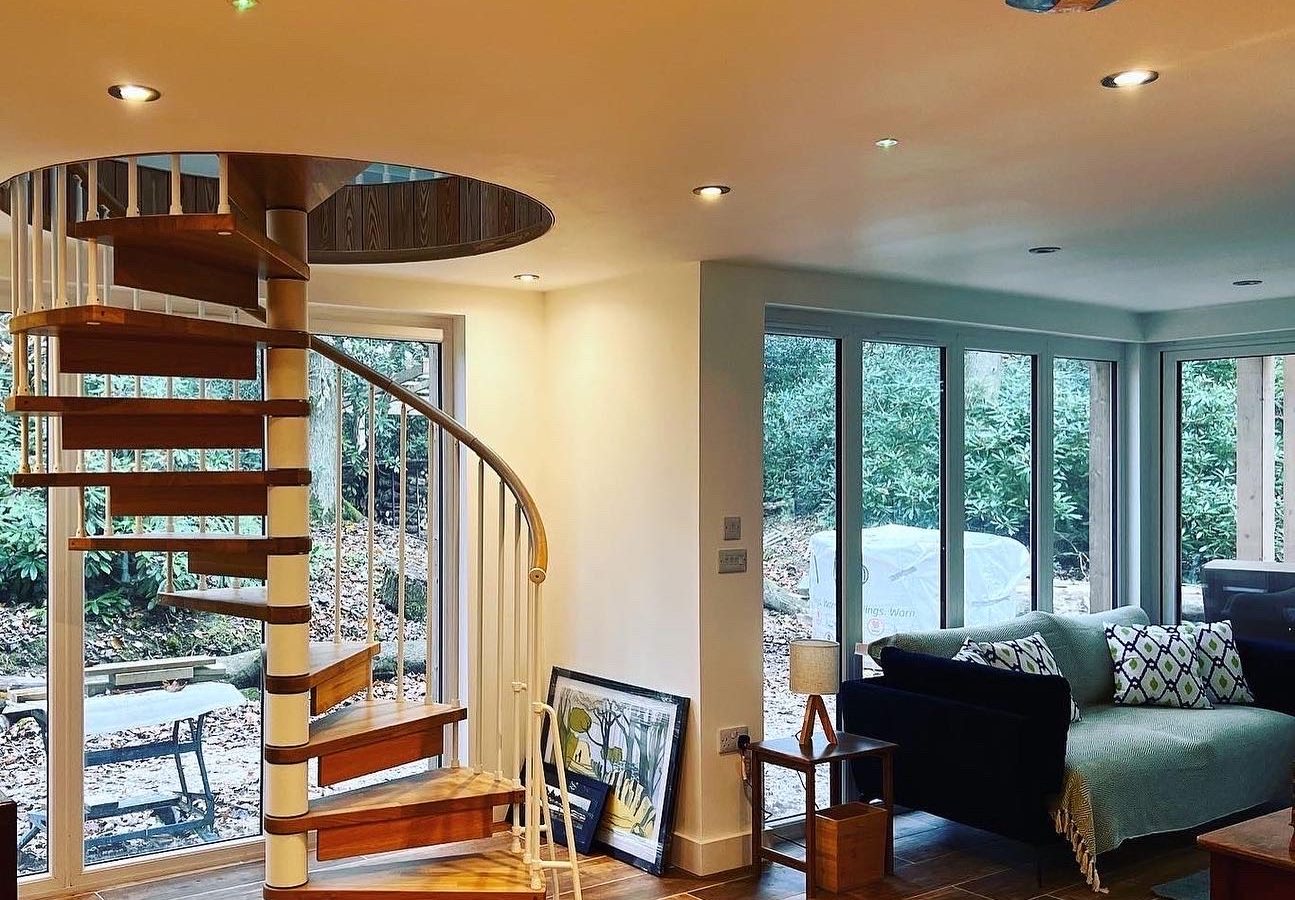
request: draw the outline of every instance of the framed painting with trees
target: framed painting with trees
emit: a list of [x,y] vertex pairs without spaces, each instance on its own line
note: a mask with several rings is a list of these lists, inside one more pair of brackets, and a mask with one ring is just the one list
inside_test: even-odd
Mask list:
[[689,699],[557,667],[553,668],[548,700],[556,711],[559,724],[558,739],[567,770],[609,784],[610,792],[597,833],[598,842],[606,846],[610,855],[658,876],[664,874],[670,841]]

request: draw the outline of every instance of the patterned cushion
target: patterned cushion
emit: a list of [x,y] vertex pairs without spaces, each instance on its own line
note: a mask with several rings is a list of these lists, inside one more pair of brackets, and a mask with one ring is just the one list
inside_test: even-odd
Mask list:
[[971,640],[966,640],[958,651],[951,659],[961,661],[968,661],[988,665],[988,661],[984,657],[972,644]]
[[1229,621],[1210,623],[1185,623],[1179,626],[1180,631],[1191,635],[1189,642],[1193,644],[1197,675],[1201,682],[1208,698],[1213,704],[1253,704],[1255,700],[1242,670],[1241,660]]
[[[1030,674],[1051,675],[1063,675],[1046,641],[1038,632],[1028,637],[1012,640],[993,642],[977,642],[967,639],[954,658],[985,664],[997,668]],[[1080,721],[1080,712],[1072,697],[1071,703],[1070,722]]]
[[1174,628],[1155,626],[1107,625],[1105,629],[1109,651],[1114,664],[1115,685],[1114,702],[1120,705],[1151,705],[1190,709],[1211,709],[1212,705],[1198,676],[1194,648],[1190,642],[1191,635]]

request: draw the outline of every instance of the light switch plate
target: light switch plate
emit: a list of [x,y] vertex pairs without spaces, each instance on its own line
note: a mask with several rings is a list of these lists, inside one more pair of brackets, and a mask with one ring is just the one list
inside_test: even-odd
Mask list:
[[736,541],[741,539],[742,533],[742,521],[740,517],[736,516],[726,516],[723,521],[723,539],[726,541]]
[[747,550],[743,549],[719,550],[719,561],[718,570],[719,574],[730,574],[743,573],[747,571]]

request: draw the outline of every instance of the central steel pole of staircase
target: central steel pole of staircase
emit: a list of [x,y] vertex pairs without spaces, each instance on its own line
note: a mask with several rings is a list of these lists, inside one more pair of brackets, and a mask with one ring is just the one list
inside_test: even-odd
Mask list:
[[[309,694],[265,694],[264,743],[278,747],[305,745],[309,737]],[[308,811],[308,768],[305,762],[290,764],[265,764],[264,811],[266,816],[292,817]],[[297,834],[265,836],[265,884],[275,888],[297,887],[307,883],[308,848],[306,832]],[[266,624],[265,672],[274,675],[302,675],[308,671],[309,624]],[[265,386],[267,399],[308,399],[308,351],[304,349],[268,348],[266,357]],[[267,419],[265,468],[269,469],[308,468],[308,417]],[[309,555],[268,556],[267,601],[272,607],[309,605]],[[309,536],[309,486],[273,486],[268,488],[267,534],[272,537]],[[270,278],[267,282],[267,324],[274,328],[308,330],[306,280]],[[303,201],[301,209],[275,208],[266,211],[267,236],[303,260],[307,254],[307,215]]]

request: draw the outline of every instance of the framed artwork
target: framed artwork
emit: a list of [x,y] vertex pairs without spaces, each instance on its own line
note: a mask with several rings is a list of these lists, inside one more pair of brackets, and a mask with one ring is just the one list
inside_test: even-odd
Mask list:
[[658,876],[664,874],[670,841],[689,699],[556,667],[552,671],[548,702],[556,709],[559,726],[558,741],[568,772],[603,782],[611,789],[595,836],[612,856]]
[[[568,771],[566,779],[576,850],[583,855],[590,852],[610,791],[610,785],[576,772]],[[565,846],[567,839],[558,783],[556,767],[549,763],[544,763],[546,793],[553,830],[554,844]]]

